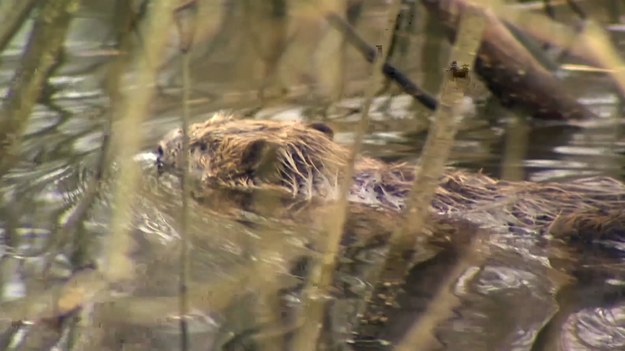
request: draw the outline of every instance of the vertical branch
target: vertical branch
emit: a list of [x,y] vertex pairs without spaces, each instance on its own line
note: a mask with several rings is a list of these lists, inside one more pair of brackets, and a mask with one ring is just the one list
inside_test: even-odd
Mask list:
[[77,10],[79,0],[50,0],[45,1],[36,20],[27,45],[22,57],[20,65],[15,73],[4,101],[0,109],[0,174],[4,173],[15,161],[19,153],[20,139],[27,125],[32,110],[39,96],[41,88],[56,62],[65,38],[72,14]]
[[[421,232],[426,219],[429,215],[430,205],[435,193],[447,159],[452,147],[458,124],[457,119],[464,95],[470,80],[457,74],[456,67],[453,66],[456,60],[467,65],[461,71],[466,67],[470,71],[487,22],[482,14],[473,10],[466,10],[462,15],[451,56],[454,61],[442,87],[439,107],[436,112],[434,122],[428,135],[416,173],[409,204],[405,212],[404,226],[392,234],[388,258],[383,269],[394,272],[397,279],[403,279],[410,269],[410,260],[405,259],[406,249],[410,250],[416,243],[417,234]],[[440,292],[430,304],[419,323],[415,323],[404,340],[394,349],[398,351],[412,350],[415,343],[427,347],[432,344],[432,329],[439,321],[448,317],[451,310],[453,295],[446,290],[469,265],[470,260],[461,259],[444,283]],[[470,256],[473,252],[477,241],[473,241],[466,251]]]
[[389,240],[389,247],[386,259],[377,273],[376,285],[367,298],[368,304],[365,309],[361,323],[366,324],[369,316],[375,316],[380,306],[385,306],[385,301],[393,301],[412,265],[412,253],[430,212],[430,207],[454,141],[464,95],[470,84],[470,74],[472,65],[475,60],[475,53],[480,43],[485,26],[485,20],[479,12],[466,10],[462,17],[456,41],[451,53],[452,62],[443,81],[439,102],[419,163],[416,168],[412,190],[404,212],[404,221],[392,234]]
[[[105,124],[101,149],[100,149],[95,173],[89,181],[85,192],[74,210],[66,221],[57,237],[68,238],[73,232],[72,251],[71,256],[72,270],[76,273],[95,263],[95,259],[92,255],[94,251],[94,238],[83,230],[78,230],[78,227],[83,225],[83,221],[88,213],[101,189],[103,175],[107,165],[107,157],[109,153],[111,128],[113,123],[113,115],[109,115]],[[93,319],[89,312],[81,310],[67,321],[71,329],[69,341],[72,351],[79,351],[97,348],[100,344],[103,336],[101,328],[96,327]],[[99,289],[104,290],[109,287],[103,281]],[[50,270],[51,264],[50,256],[46,265],[46,270]],[[61,242],[57,240],[57,246],[52,253],[56,255],[56,251],[60,246]]]
[[[281,283],[274,264],[270,258],[278,252],[286,262],[291,260],[294,252],[285,253],[294,248],[289,248],[284,239],[284,232],[272,226],[267,227],[262,226],[256,234],[264,239],[254,246],[254,252],[250,253],[258,258],[254,263],[253,271],[256,278],[263,281],[255,293],[254,318],[255,325],[263,326],[260,333],[253,337],[258,343],[257,350],[264,351],[284,350],[284,344],[282,334],[276,338],[276,334],[281,334],[293,326],[285,324],[281,314],[283,307],[280,296],[279,289]],[[276,211],[280,208],[280,198],[276,193],[260,191],[253,194],[251,201],[256,211],[268,216],[275,216]],[[277,156],[275,150],[270,150],[264,157],[274,161]]]
[[[405,213],[404,226],[392,234],[390,242],[389,262],[398,259],[404,263],[403,254],[406,248],[412,248],[416,241],[415,233],[420,232],[429,213],[429,209],[454,141],[464,93],[470,83],[470,79],[457,76],[455,70],[470,69],[475,58],[475,53],[479,44],[485,24],[482,16],[471,11],[466,11],[461,21],[456,42],[451,53],[453,60],[450,70],[443,83],[440,99],[440,103],[434,117],[434,121],[430,129],[421,157],[417,166],[411,194]],[[468,66],[462,67],[453,67],[457,62]]]
[[188,229],[189,217],[188,204],[190,196],[189,161],[189,104],[191,89],[190,64],[190,54],[196,29],[196,3],[192,3],[186,7],[178,9],[176,16],[176,22],[179,33],[179,48],[182,55],[181,65],[182,77],[182,129],[183,133],[182,158],[182,199],[181,228],[180,232],[181,238],[178,295],[179,308],[180,350],[185,351],[189,349],[188,326],[186,320],[186,316],[189,310],[188,291],[189,269],[189,240]]
[[303,351],[316,349],[326,302],[326,296],[331,285],[339,251],[347,209],[347,198],[353,177],[355,161],[359,154],[364,136],[368,127],[368,116],[373,98],[382,80],[382,68],[388,53],[389,43],[393,33],[390,29],[395,28],[395,21],[401,5],[401,0],[395,0],[389,9],[388,14],[387,30],[383,40],[381,54],[374,57],[369,87],[366,91],[361,118],[357,126],[355,137],[341,183],[339,199],[335,205],[336,209],[334,216],[330,216],[326,225],[328,235],[320,245],[321,253],[321,259],[313,264],[308,284],[304,291],[304,301],[303,309],[305,320],[303,326],[294,339],[294,349]]
[[140,132],[142,119],[148,110],[149,103],[153,95],[156,77],[156,68],[164,48],[172,20],[173,0],[162,0],[151,3],[148,15],[144,51],[136,57],[140,63],[137,67],[135,85],[129,88],[119,112],[121,119],[113,132],[112,146],[119,156],[119,178],[116,183],[113,201],[113,211],[110,228],[111,232],[104,263],[102,269],[105,277],[111,282],[130,278],[133,266],[127,255],[131,243],[129,230],[132,217],[132,208],[138,175],[137,166],[131,157],[139,150],[142,140]]
[[512,115],[506,126],[506,136],[504,153],[504,157],[502,161],[502,168],[501,178],[506,180],[515,181],[523,180],[525,175],[522,162],[525,158],[527,150],[529,127],[526,120],[520,116],[516,115]]

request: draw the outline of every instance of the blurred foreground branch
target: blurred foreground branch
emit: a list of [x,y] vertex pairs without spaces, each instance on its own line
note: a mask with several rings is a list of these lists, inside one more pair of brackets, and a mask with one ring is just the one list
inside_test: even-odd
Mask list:
[[7,94],[0,108],[0,174],[4,173],[12,164],[18,156],[21,137],[28,123],[31,112],[39,97],[41,89],[51,70],[57,62],[58,56],[65,38],[72,14],[77,10],[79,0],[50,0],[45,1],[36,19],[28,42],[17,70],[12,80]]
[[[347,214],[349,189],[353,180],[354,169],[356,160],[360,153],[361,146],[368,127],[369,111],[375,94],[381,85],[381,72],[386,60],[395,24],[401,5],[401,0],[394,0],[388,12],[387,25],[380,55],[374,50],[373,55],[368,56],[373,65],[369,82],[364,101],[361,118],[357,127],[356,135],[342,179],[339,198],[335,205],[336,213],[328,218],[327,228],[328,234],[326,238],[322,239],[321,248],[322,257],[312,266],[309,281],[304,292],[306,300],[302,309],[305,320],[304,324],[294,339],[294,349],[304,351],[317,349],[321,327],[327,302],[326,297],[329,293],[333,279],[339,253],[341,240]],[[342,23],[349,29],[349,25],[342,19],[335,15],[329,15],[328,20],[334,19],[338,23]]]
[[0,25],[0,53],[3,52],[6,47],[13,37],[23,25],[32,9],[37,5],[38,0],[7,0],[0,2],[0,18],[2,18],[2,22]]
[[[374,290],[370,295],[368,306],[360,322],[364,327],[369,321],[379,321],[375,315],[379,312],[379,306],[387,306],[386,301],[393,301],[411,268],[413,261],[412,257],[415,246],[422,235],[426,221],[430,215],[431,204],[453,144],[459,121],[464,95],[470,84],[470,74],[476,51],[480,43],[486,24],[483,14],[478,11],[469,10],[463,13],[459,25],[460,29],[451,53],[452,62],[443,82],[439,105],[434,117],[421,157],[417,166],[410,196],[404,212],[404,223],[392,232],[389,242],[389,248],[386,260],[380,269]],[[419,344],[430,342],[426,339],[419,339]],[[426,337],[431,330],[423,330]],[[400,350],[407,349],[400,346]]]
[[606,32],[595,22],[590,19],[586,20],[582,31],[576,31],[561,23],[550,20],[547,16],[527,11],[518,10],[514,11],[500,11],[496,13],[509,23],[543,42],[566,49],[568,54],[601,68],[612,78],[621,96],[625,98],[625,63],[620,54],[615,48]]
[[[182,56],[181,64],[182,80],[182,95],[181,99],[182,111],[182,130],[183,134],[182,151],[182,198],[181,219],[180,217],[181,228],[180,232],[181,238],[178,293],[179,301],[179,312],[180,316],[186,316],[189,310],[188,289],[190,263],[189,258],[189,238],[188,234],[189,222],[189,200],[191,196],[189,169],[189,127],[190,111],[189,104],[191,89],[190,55],[196,30],[197,12],[195,3],[177,9],[175,15],[176,25],[180,38],[179,50]],[[179,322],[180,336],[180,350],[185,351],[189,349],[188,327],[186,318],[180,318]]]
[[[458,34],[450,56],[460,62],[463,66],[456,66],[456,61],[452,62],[449,73],[443,83],[440,105],[429,133],[419,162],[412,188],[412,193],[404,217],[405,222],[403,227],[392,234],[388,258],[383,273],[390,273],[403,281],[410,269],[412,260],[406,260],[406,249],[414,248],[417,238],[430,214],[430,207],[452,147],[461,114],[460,110],[465,93],[470,83],[469,72],[475,59],[475,54],[483,38],[488,23],[482,12],[470,10],[463,13],[458,25]],[[445,290],[440,290],[439,295],[430,304],[421,319],[415,323],[407,336],[394,350],[401,351],[411,350],[416,343],[427,349],[436,342],[432,331],[436,325],[450,316],[454,305],[454,297]],[[442,289],[449,288],[468,266],[467,261],[461,260],[448,277],[449,283],[441,285]],[[465,250],[474,250],[475,246],[469,246]]]
[[115,115],[121,118],[118,124],[113,129],[111,144],[112,150],[117,153],[119,161],[119,177],[115,185],[113,204],[114,211],[111,219],[110,232],[105,263],[101,268],[105,276],[112,282],[130,278],[133,273],[133,265],[128,255],[131,244],[130,231],[132,221],[134,197],[136,193],[138,176],[138,167],[132,158],[138,151],[142,143],[141,126],[142,120],[149,111],[149,105],[154,93],[158,64],[168,37],[167,33],[172,29],[174,0],[164,0],[152,3],[149,8],[146,26],[145,44],[142,51],[137,54],[136,84],[129,87],[125,93],[124,100]]

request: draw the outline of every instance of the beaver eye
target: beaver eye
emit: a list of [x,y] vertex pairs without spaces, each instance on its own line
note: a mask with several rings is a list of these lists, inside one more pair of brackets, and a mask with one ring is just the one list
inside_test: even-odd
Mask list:
[[331,140],[333,140],[334,134],[334,132],[331,127],[323,123],[312,123],[308,125],[308,127],[323,133],[324,134]]
[[158,146],[157,151],[158,156],[161,157],[165,154],[164,153],[162,146]]

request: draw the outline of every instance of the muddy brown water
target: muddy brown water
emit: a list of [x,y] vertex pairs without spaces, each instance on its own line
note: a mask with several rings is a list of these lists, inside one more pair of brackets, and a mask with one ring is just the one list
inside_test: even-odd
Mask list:
[[[488,235],[488,247],[481,263],[464,271],[451,288],[459,302],[450,317],[436,327],[436,337],[444,350],[625,350],[625,280],[623,276],[624,243],[608,243],[610,256],[602,250],[574,252],[533,234],[513,235],[505,232]],[[70,245],[53,247],[59,226],[82,196],[95,166],[111,104],[102,88],[102,79],[113,56],[107,54],[111,34],[97,7],[84,9],[68,40],[68,56],[44,89],[44,97],[34,110],[22,144],[20,161],[0,179],[0,300],[7,301],[49,289],[55,278],[42,279],[43,263],[52,261],[52,277],[63,278],[71,271]],[[582,123],[518,122],[513,115],[492,103],[479,103],[475,114],[464,118],[449,164],[498,176],[547,182],[584,176],[604,175],[625,179],[625,139],[621,104],[608,79],[596,74],[568,73],[564,81],[601,119]],[[156,318],[157,306],[175,305],[157,298],[176,296],[180,206],[175,178],[157,177],[152,149],[164,132],[180,124],[175,64],[164,67],[163,88],[140,132],[144,139],[142,151],[134,157],[142,172],[131,232],[135,243],[132,251],[137,281],[113,287],[116,293],[140,307],[104,317],[107,323],[97,345],[100,349],[169,350],[179,345],[176,318]],[[191,281],[198,286],[232,280],[237,267],[250,267],[260,262],[278,272],[280,280],[294,280],[289,262],[280,252],[307,252],[307,240],[318,233],[251,214],[245,221],[233,221],[193,202],[189,231],[191,239]],[[391,161],[416,161],[425,138],[428,114],[415,107],[410,97],[395,92],[377,97],[364,147],[365,153]],[[210,306],[194,308],[190,325],[192,350],[249,349],[252,336],[280,334],[282,329],[251,317],[255,312],[255,291],[243,285],[236,292],[242,296],[237,302],[216,310]],[[398,301],[401,305],[377,340],[357,345],[359,349],[389,349],[384,340],[398,341],[432,299],[439,279],[452,269],[459,256],[454,251],[446,251],[412,269]],[[255,92],[218,69],[228,67],[226,53],[196,66],[194,120],[200,120],[219,108],[232,108],[233,99],[247,113],[259,104]],[[68,349],[69,326],[51,331],[36,324],[11,324],[0,318],[0,341],[10,349]],[[84,223],[78,228],[80,235],[95,239],[97,249],[106,246],[111,209],[108,192],[99,196]],[[315,97],[254,111],[254,117],[321,119],[318,107],[325,102]],[[325,119],[337,130],[337,141],[350,142],[359,113],[346,113],[361,102],[358,98],[341,100]],[[0,74],[0,90],[4,93],[19,58],[23,36],[3,53]],[[358,56],[351,52],[350,81],[356,88],[363,85],[364,65]],[[282,245],[262,251],[268,234]],[[369,283],[350,276],[341,277],[355,287]],[[382,18],[375,5],[365,15],[380,22]],[[427,74],[405,64],[415,79]],[[292,294],[289,304],[297,306],[299,299]]]

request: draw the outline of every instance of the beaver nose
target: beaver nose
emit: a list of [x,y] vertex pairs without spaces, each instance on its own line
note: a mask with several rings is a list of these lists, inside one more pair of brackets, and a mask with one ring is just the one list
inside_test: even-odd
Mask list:
[[157,155],[156,162],[157,169],[160,175],[163,171],[164,165],[164,163],[163,159],[164,153],[162,146],[159,145],[156,151]]

